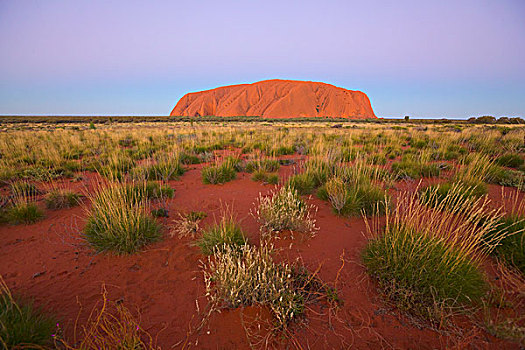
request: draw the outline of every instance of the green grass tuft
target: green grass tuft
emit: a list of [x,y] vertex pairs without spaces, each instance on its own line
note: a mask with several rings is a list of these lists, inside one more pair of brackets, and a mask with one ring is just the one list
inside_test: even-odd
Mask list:
[[53,190],[46,194],[45,199],[46,207],[49,209],[55,209],[70,208],[76,206],[80,203],[80,195],[74,192],[66,190],[62,190],[56,189],[58,190]]
[[2,279],[0,277],[0,349],[35,349],[53,344],[53,335],[55,328],[56,321],[51,317],[39,309],[34,307],[32,303],[25,303],[13,297]]
[[143,192],[138,194],[130,189],[129,185],[111,184],[92,196],[92,205],[84,232],[86,240],[98,251],[112,251],[118,253],[134,253],[147,244],[159,239],[161,235],[159,224],[148,214],[148,203]]
[[18,224],[31,224],[36,222],[40,220],[44,217],[44,213],[35,203],[29,202],[19,202],[10,207],[6,211],[5,216],[8,222],[15,225]]
[[523,157],[518,154],[516,154],[508,153],[497,158],[495,162],[499,165],[507,167],[515,168],[519,168],[520,167],[524,164],[524,160]]
[[453,247],[441,241],[433,240],[430,236],[413,231],[405,227],[396,226],[388,228],[384,234],[370,241],[363,252],[363,261],[369,273],[377,278],[383,290],[400,308],[420,316],[432,318],[439,318],[435,310],[447,307],[479,301],[488,288],[483,275],[478,266],[460,252]]
[[234,180],[236,177],[236,166],[239,164],[229,159],[227,159],[220,164],[204,167],[201,174],[202,178],[204,184],[220,184],[228,182]]
[[196,241],[196,245],[200,248],[203,254],[208,255],[213,254],[216,249],[223,249],[224,245],[235,247],[243,246],[247,241],[242,229],[238,223],[231,216],[229,217],[224,216],[219,223],[214,224],[203,232],[202,237]]

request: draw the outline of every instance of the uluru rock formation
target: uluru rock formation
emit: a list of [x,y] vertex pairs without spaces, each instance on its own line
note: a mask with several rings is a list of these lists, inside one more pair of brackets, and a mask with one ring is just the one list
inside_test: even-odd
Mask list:
[[367,95],[360,91],[354,91],[319,82],[296,81],[286,80],[267,80],[249,84],[226,86],[204,91],[185,94],[177,103],[169,116],[222,116],[226,117],[243,116],[259,116],[265,118],[323,117],[360,119],[371,118],[376,118]]

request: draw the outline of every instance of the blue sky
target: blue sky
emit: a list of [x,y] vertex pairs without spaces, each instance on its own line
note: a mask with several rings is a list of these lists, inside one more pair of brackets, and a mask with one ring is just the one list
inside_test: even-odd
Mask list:
[[81,115],[167,115],[184,93],[228,85],[276,78],[321,81],[367,93],[378,116],[391,117],[409,116],[428,118],[466,118],[474,115],[525,116],[525,0],[359,1],[132,1],[31,1],[0,0],[0,114]]

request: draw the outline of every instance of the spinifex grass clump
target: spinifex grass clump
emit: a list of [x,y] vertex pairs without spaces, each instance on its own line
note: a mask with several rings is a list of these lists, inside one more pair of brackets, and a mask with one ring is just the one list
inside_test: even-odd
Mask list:
[[299,194],[304,195],[312,193],[315,189],[317,187],[314,178],[308,173],[300,173],[291,176],[287,181],[286,186],[295,189]]
[[[146,196],[150,199],[154,199],[173,198],[176,191],[167,184],[162,184],[158,182],[148,181],[145,185],[144,189]],[[142,184],[138,186],[138,191],[141,191]]]
[[84,231],[85,239],[98,251],[113,251],[117,253],[131,253],[135,252],[145,245],[160,238],[160,226],[149,214],[149,203],[145,193],[138,189],[130,190],[133,186],[117,183],[110,183],[105,187],[101,188],[94,194],[89,195],[92,205],[88,211],[89,218]]
[[228,216],[224,215],[221,219],[219,223],[215,223],[204,231],[201,238],[196,241],[196,245],[200,248],[203,254],[208,255],[213,254],[214,250],[221,249],[225,246],[237,247],[237,248],[246,244],[246,237],[241,227],[235,220],[232,215]]
[[272,173],[270,173],[270,174],[260,170],[255,170],[257,171],[254,171],[251,179],[254,181],[262,182],[270,184],[276,184],[279,182],[279,178],[278,174]]
[[518,154],[509,153],[501,156],[496,159],[496,163],[499,165],[507,167],[517,168],[521,167],[524,163],[524,160],[522,156]]
[[386,193],[379,184],[381,175],[377,168],[373,167],[362,160],[357,160],[352,166],[344,167],[340,167],[337,172],[338,174],[326,182],[317,192],[318,197],[331,203],[335,212],[341,215],[359,215],[363,213],[367,215],[384,212],[387,202],[387,198]]
[[511,214],[501,220],[500,224],[498,225],[498,229],[506,232],[507,235],[499,244],[494,251],[495,254],[508,264],[516,268],[522,272],[525,276],[525,217],[523,215]]
[[178,178],[185,173],[185,169],[181,160],[180,152],[170,152],[172,153],[162,154],[158,155],[153,161],[153,163],[147,166],[147,180],[161,180],[166,182],[170,180],[174,180]]
[[502,239],[501,235],[494,237],[491,242],[486,242],[483,237],[495,227],[500,215],[487,209],[487,200],[468,199],[460,204],[449,196],[434,208],[430,208],[417,198],[417,194],[401,193],[394,209],[386,211],[386,227],[381,231],[378,224],[370,230],[371,238],[363,253],[363,260],[368,272],[378,280],[381,288],[391,300],[401,308],[413,314],[427,318],[433,321],[440,321],[450,310],[478,302],[484,294],[488,287],[481,265],[484,256]]
[[38,221],[44,217],[44,212],[36,205],[36,195],[41,192],[32,184],[25,182],[19,182],[11,185],[12,195],[12,206],[6,208],[5,217],[8,222],[12,224],[31,224]]
[[487,239],[492,240],[494,235],[500,234],[504,232],[504,237],[495,248],[493,252],[496,255],[508,265],[518,269],[525,277],[525,201],[519,199],[519,193],[518,189],[510,198],[509,204],[504,196],[504,204],[505,216],[501,218],[496,228],[488,234]]
[[100,175],[105,177],[113,181],[119,180],[123,180],[127,173],[132,169],[136,162],[128,155],[120,151],[117,152],[111,153],[111,155],[106,158],[99,159],[96,168]]
[[34,308],[31,303],[24,303],[16,299],[11,292],[0,275],[0,349],[39,349],[43,347],[52,345],[53,341],[53,336],[56,322],[53,318],[45,314],[41,310]]
[[63,189],[54,189],[46,194],[45,198],[46,207],[49,209],[55,209],[70,208],[76,206],[80,203],[80,195],[76,193],[69,190]]
[[414,179],[422,177],[435,177],[440,175],[441,169],[439,164],[434,163],[430,163],[428,158],[427,153],[423,153],[419,158],[409,155],[404,156],[403,159],[397,162],[393,163],[391,167],[393,174],[398,178],[410,178]]
[[278,159],[273,159],[265,158],[263,159],[259,159],[253,160],[246,162],[246,163],[244,167],[245,171],[251,173],[256,171],[267,172],[275,172],[279,169],[280,165]]
[[436,185],[429,186],[422,190],[421,199],[426,202],[428,206],[436,206],[441,203],[445,203],[457,205],[466,201],[479,198],[486,194],[487,189],[485,184],[481,182],[473,185],[466,184],[460,181],[461,182],[448,182]]
[[275,264],[272,258],[272,246],[264,245],[260,247],[245,245],[239,248],[230,246],[215,251],[214,256],[209,258],[204,270],[204,277],[208,298],[215,307],[224,307],[235,308],[240,306],[257,304],[266,306],[270,308],[275,319],[277,328],[281,330],[285,329],[291,321],[303,314],[307,303],[314,299],[318,300],[326,294],[326,288],[316,277],[308,273],[297,264]]
[[296,190],[299,194],[303,195],[312,193],[317,188],[322,185],[334,174],[336,167],[342,165],[336,163],[331,155],[329,154],[324,157],[316,157],[311,159],[303,165],[304,172],[291,176],[286,185]]
[[236,177],[236,167],[239,163],[232,158],[226,158],[222,163],[211,166],[205,167],[202,170],[202,178],[204,184],[220,184],[234,180]]
[[469,155],[461,162],[460,167],[454,176],[453,182],[460,182],[471,187],[479,187],[479,193],[483,187],[484,188],[484,192],[487,193],[486,186],[483,181],[492,181],[491,170],[494,166],[493,162],[486,156],[474,153]]
[[525,176],[523,171],[508,169],[494,164],[490,168],[487,175],[487,182],[504,186],[522,188],[525,182]]
[[423,197],[428,198],[432,196],[435,200],[427,204],[433,205],[440,202],[449,197],[448,203],[452,203],[452,199],[456,202],[460,203],[471,198],[478,198],[488,193],[487,185],[482,181],[488,177],[490,169],[494,166],[487,157],[474,154],[465,159],[451,181],[437,185],[427,187],[423,192]]
[[14,182],[10,184],[10,188],[11,192],[14,197],[23,196],[29,197],[30,196],[34,196],[38,195],[42,193],[34,184],[26,181],[17,181],[19,182]]
[[315,225],[315,220],[312,216],[311,211],[315,211],[316,207],[307,205],[299,196],[296,190],[284,185],[278,191],[272,191],[271,196],[262,196],[260,193],[257,203],[257,207],[255,211],[255,216],[261,226],[262,231],[266,233],[279,232],[284,230],[288,230],[314,234],[318,229]]

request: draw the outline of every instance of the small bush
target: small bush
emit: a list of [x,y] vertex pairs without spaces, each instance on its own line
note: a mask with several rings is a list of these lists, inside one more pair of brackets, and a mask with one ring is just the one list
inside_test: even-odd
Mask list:
[[204,231],[202,237],[195,243],[201,250],[203,254],[208,255],[213,254],[215,249],[221,249],[225,246],[239,247],[246,244],[246,239],[241,227],[231,216],[229,217],[224,216],[219,223],[216,223]]
[[184,152],[180,154],[180,160],[182,164],[199,164],[202,162],[202,158],[198,155],[193,153],[191,153]]
[[354,182],[345,183],[340,178],[333,178],[318,190],[318,198],[329,201],[336,212],[341,215],[371,215],[384,212],[387,204],[385,191],[380,187],[368,181]]
[[45,198],[46,207],[49,209],[55,209],[70,208],[76,206],[80,203],[80,195],[71,191],[67,190],[63,190],[57,189],[58,190],[53,190],[46,194]]
[[268,174],[266,179],[266,183],[275,185],[279,183],[279,178],[278,174],[272,173],[273,174]]
[[267,178],[267,173],[263,171],[259,170],[255,170],[257,171],[254,171],[252,177],[250,178],[254,181],[256,181],[265,182]]
[[270,196],[262,196],[260,193],[257,203],[257,207],[255,211],[255,215],[258,221],[261,225],[262,230],[267,233],[278,232],[285,230],[295,231],[313,234],[318,230],[315,225],[315,221],[312,217],[310,210],[317,209],[313,206],[309,206],[299,198],[297,191],[287,186],[285,186],[277,191],[273,191]]
[[143,192],[130,191],[131,185],[111,184],[99,190],[99,191],[91,197],[92,207],[88,212],[89,216],[84,232],[86,240],[98,251],[113,251],[117,253],[131,253],[135,252],[145,245],[160,239],[160,227],[154,219],[148,214],[148,200]]
[[9,349],[22,348],[26,349],[43,347],[52,345],[56,321],[48,315],[44,314],[42,310],[33,307],[32,303],[25,303],[13,297],[4,281],[0,278],[0,349]]

